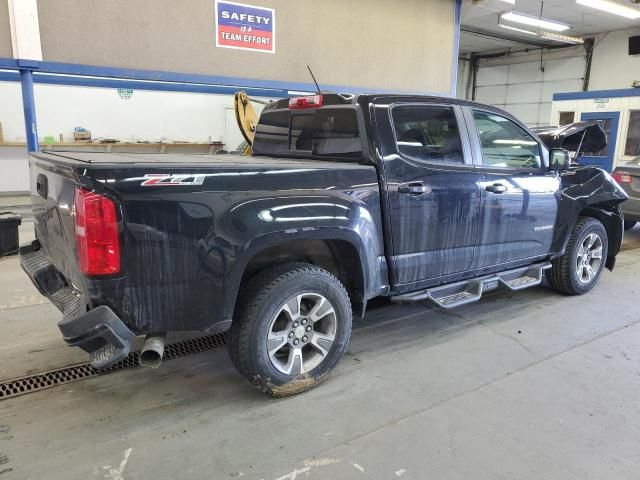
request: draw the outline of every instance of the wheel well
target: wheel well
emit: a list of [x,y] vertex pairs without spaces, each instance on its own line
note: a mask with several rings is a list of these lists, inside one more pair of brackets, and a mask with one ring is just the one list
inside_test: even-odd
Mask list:
[[336,276],[344,285],[350,297],[354,313],[363,316],[365,307],[364,294],[365,289],[363,272],[360,257],[355,247],[349,242],[342,240],[299,240],[280,245],[270,247],[259,252],[249,261],[243,275],[240,288],[255,275],[266,268],[283,263],[294,262],[302,262],[309,263],[324,269]]
[[580,216],[592,217],[600,221],[603,225],[607,233],[609,248],[607,258],[605,264],[607,268],[612,269],[615,263],[615,257],[619,251],[622,242],[623,230],[623,221],[619,204],[602,203],[590,205],[580,212]]

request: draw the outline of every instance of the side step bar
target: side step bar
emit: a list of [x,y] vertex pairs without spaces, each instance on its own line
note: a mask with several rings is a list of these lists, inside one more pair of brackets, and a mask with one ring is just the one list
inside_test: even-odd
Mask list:
[[545,270],[551,268],[551,263],[547,262],[519,268],[460,282],[430,288],[392,297],[391,300],[395,302],[410,302],[429,301],[444,309],[450,309],[479,300],[483,293],[501,288],[506,290],[515,291],[539,285],[542,280]]

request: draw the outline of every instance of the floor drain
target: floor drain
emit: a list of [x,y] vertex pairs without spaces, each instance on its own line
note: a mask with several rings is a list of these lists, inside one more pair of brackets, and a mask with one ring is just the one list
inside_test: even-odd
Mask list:
[[[95,376],[103,375],[120,370],[139,367],[139,352],[134,352],[129,354],[127,358],[108,368],[100,370],[96,370],[88,363],[65,367],[45,372],[37,373],[27,376],[9,380],[0,383],[0,400],[11,398]],[[164,354],[164,360],[169,360],[222,347],[226,344],[226,338],[224,334],[216,334],[207,336],[195,338],[167,345]]]

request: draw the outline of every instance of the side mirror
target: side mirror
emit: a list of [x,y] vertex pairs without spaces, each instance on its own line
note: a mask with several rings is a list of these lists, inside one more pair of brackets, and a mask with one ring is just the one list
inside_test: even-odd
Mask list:
[[549,156],[550,170],[556,171],[560,171],[567,170],[570,165],[570,158],[569,153],[566,149],[558,148],[554,148],[549,151]]

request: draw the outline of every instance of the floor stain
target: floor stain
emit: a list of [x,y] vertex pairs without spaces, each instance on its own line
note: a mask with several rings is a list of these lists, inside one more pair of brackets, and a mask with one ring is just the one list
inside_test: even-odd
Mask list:
[[9,462],[9,458],[5,455],[1,453],[0,454],[0,466],[3,465],[7,464]]

